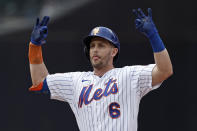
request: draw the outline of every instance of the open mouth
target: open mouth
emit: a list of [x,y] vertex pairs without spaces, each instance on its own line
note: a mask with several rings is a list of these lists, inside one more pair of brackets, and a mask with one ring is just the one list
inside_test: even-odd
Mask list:
[[93,60],[97,60],[101,58],[98,56],[93,56],[92,58]]

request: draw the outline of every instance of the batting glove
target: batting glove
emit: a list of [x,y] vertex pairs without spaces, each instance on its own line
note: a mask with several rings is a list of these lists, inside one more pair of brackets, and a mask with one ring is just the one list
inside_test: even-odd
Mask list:
[[134,15],[135,13],[136,18],[135,23],[137,31],[138,30],[144,34],[144,35],[148,37],[154,52],[160,52],[164,50],[165,48],[165,47],[162,40],[161,39],[154,23],[152,19],[152,12],[151,8],[148,8],[148,15],[147,17],[139,7],[138,10],[134,9],[133,10]]
[[153,34],[158,33],[158,32],[154,23],[152,19],[152,12],[151,8],[148,8],[148,16],[145,15],[141,9],[142,8],[138,8],[138,10],[134,9],[133,8],[133,12],[136,17],[135,23],[136,27],[136,29],[143,33],[145,35],[149,38],[153,35]]
[[38,46],[43,44],[46,43],[45,37],[46,38],[48,34],[48,30],[47,25],[49,21],[50,17],[48,16],[44,16],[43,20],[42,20],[40,24],[39,22],[39,18],[37,18],[36,23],[33,29],[31,36],[31,43],[32,43]]

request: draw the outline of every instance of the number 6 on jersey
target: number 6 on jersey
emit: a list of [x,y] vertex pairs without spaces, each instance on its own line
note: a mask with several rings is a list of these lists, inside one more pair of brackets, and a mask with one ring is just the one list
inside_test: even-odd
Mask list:
[[120,105],[118,103],[114,102],[109,105],[109,110],[108,108],[110,116],[114,119],[117,119],[120,115],[120,110],[117,108],[120,108]]

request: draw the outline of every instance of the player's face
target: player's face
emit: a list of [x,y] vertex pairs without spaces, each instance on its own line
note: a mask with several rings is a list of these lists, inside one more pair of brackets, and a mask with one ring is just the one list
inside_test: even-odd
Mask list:
[[108,66],[112,64],[113,64],[113,57],[117,54],[118,50],[118,49],[113,46],[110,42],[104,39],[99,37],[96,37],[92,39],[90,43],[90,60],[91,62],[93,67],[96,68],[104,68],[102,67]]

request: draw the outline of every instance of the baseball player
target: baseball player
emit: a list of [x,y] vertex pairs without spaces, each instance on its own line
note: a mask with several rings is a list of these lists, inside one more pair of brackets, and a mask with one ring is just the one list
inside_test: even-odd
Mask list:
[[68,102],[76,118],[80,131],[137,131],[137,119],[140,101],[142,97],[150,91],[159,87],[163,81],[173,74],[173,71],[171,61],[167,51],[159,35],[155,25],[152,19],[152,12],[150,8],[148,8],[148,16],[145,15],[140,8],[132,10],[136,17],[135,24],[137,29],[145,35],[149,40],[153,50],[154,56],[155,64],[152,64],[144,66],[140,65],[134,66],[127,66],[120,68],[115,68],[113,64],[118,58],[120,51],[120,44],[118,38],[114,32],[110,29],[102,26],[93,28],[89,35],[83,39],[85,53],[93,68],[93,71],[85,72],[73,72],[65,73],[49,74],[42,57],[42,45],[46,42],[45,39],[48,33],[47,28],[49,17],[46,15],[40,23],[38,18],[31,35],[31,41],[29,45],[29,56],[30,68],[33,85],[29,90],[31,91],[44,92],[50,93],[50,98],[58,100]]

